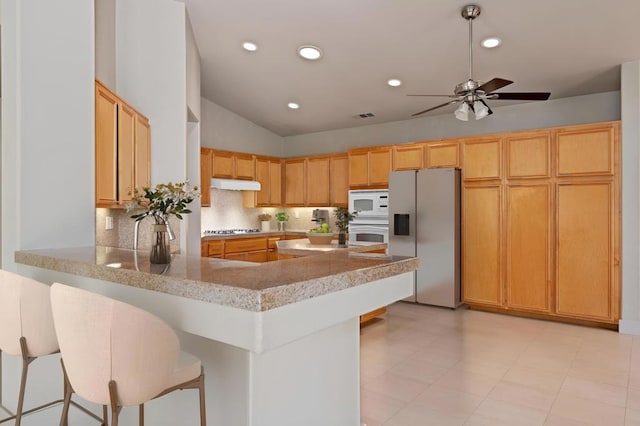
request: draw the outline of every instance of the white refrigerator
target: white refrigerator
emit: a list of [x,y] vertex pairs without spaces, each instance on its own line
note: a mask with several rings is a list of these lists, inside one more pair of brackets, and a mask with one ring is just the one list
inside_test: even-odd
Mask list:
[[412,256],[419,258],[419,268],[414,274],[414,295],[405,301],[454,308],[461,304],[461,189],[461,178],[460,169],[448,168],[408,171],[391,172],[389,176],[389,253],[393,255]]

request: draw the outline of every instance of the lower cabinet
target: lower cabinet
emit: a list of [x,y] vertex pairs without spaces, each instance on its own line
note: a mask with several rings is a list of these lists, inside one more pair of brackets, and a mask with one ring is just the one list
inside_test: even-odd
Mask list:
[[241,253],[225,254],[224,258],[227,260],[233,260],[242,261],[263,263],[268,261],[268,256],[267,251],[257,251],[253,252],[247,252]]

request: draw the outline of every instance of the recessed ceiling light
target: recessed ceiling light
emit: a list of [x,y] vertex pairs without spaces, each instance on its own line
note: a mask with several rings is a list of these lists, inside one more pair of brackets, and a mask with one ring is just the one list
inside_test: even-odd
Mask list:
[[243,48],[248,51],[253,52],[257,50],[257,46],[255,43],[251,42],[244,42],[242,45]]
[[502,42],[500,38],[493,36],[485,38],[481,42],[481,46],[487,48],[495,48],[501,45]]
[[306,45],[298,48],[298,54],[301,58],[309,60],[318,60],[322,55],[321,50],[317,47],[310,45]]
[[292,109],[297,109],[299,108],[299,104],[298,104],[294,102],[289,102],[288,105],[289,108]]
[[389,79],[387,82],[388,85],[393,87],[397,87],[401,85],[402,83],[402,81],[398,79],[392,78],[394,79]]

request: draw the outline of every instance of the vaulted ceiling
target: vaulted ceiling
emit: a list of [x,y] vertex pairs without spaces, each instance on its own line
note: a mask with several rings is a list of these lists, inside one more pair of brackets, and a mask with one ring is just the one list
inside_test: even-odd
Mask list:
[[[452,94],[455,86],[469,78],[467,22],[460,16],[461,7],[468,3],[448,0],[179,0],[185,3],[192,23],[201,58],[202,96],[282,136],[409,119],[412,113],[446,102],[447,98],[405,96],[414,93]],[[514,81],[504,92],[551,91],[551,99],[609,91],[620,90],[620,63],[640,59],[640,0],[509,0],[483,0],[477,3],[483,10],[474,23],[474,79],[484,81],[499,77]],[[319,61],[311,62],[297,57],[297,47],[309,44],[317,46],[324,52]],[[500,36],[503,45],[491,50],[480,47],[479,41],[489,35]],[[244,40],[258,44],[258,51],[249,52],[241,48]],[[449,106],[427,114],[452,114],[455,107]],[[398,87],[387,86],[387,79],[400,78],[404,84]],[[292,100],[301,106],[295,111],[286,106]],[[512,101],[493,100],[490,104],[500,106]],[[360,113],[373,113],[376,117],[361,119]]]

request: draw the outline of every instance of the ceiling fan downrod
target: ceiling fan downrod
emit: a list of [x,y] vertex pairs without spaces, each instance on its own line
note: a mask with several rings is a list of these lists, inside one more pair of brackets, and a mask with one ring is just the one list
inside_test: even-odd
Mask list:
[[474,81],[473,78],[473,34],[472,23],[474,19],[480,15],[481,11],[480,7],[476,5],[471,4],[463,7],[461,11],[461,15],[464,19],[468,21],[469,31],[469,82]]

